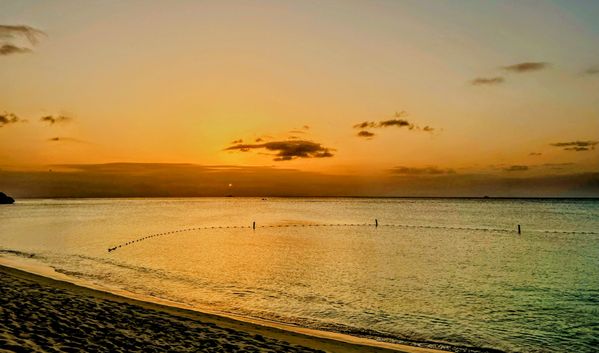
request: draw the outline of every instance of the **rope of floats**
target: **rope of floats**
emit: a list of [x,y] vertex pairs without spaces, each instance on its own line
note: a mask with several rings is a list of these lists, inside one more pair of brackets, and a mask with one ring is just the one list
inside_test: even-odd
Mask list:
[[[509,233],[517,232],[517,234],[521,234],[521,226],[517,225],[516,229],[490,228],[457,227],[445,226],[414,225],[398,224],[380,224],[376,218],[373,223],[308,223],[265,225],[257,225],[255,221],[250,225],[212,226],[201,226],[169,231],[147,235],[107,248],[108,253],[124,247],[138,243],[142,241],[154,238],[178,233],[202,230],[227,229],[245,229],[268,228],[291,227],[364,227],[368,226],[378,228],[378,226],[404,228],[429,229],[443,229],[473,231],[483,231]],[[558,234],[599,234],[599,232],[585,231],[533,230],[538,232]]]

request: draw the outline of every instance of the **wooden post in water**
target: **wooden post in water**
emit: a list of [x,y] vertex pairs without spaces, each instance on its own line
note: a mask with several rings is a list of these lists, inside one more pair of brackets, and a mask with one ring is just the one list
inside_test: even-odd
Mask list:
[[256,223],[254,220],[253,223],[252,227],[255,231],[256,227]]
[[521,234],[521,227],[518,223],[517,229],[518,227],[518,234]]
[[375,227],[378,227],[378,219],[375,219]]

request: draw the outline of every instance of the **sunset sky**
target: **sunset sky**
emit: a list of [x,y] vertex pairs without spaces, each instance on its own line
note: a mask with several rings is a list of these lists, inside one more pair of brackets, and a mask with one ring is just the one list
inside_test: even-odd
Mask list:
[[[23,196],[102,196],[102,192],[82,192],[110,162],[113,185],[136,185],[134,176],[143,168],[146,182],[160,184],[160,191],[198,183],[173,194],[194,196],[227,193],[252,194],[317,194],[408,196],[412,195],[599,196],[599,2],[595,1],[62,1],[0,0],[0,190]],[[57,174],[70,180],[75,190],[56,192]],[[119,196],[166,195],[149,187],[130,195],[123,191]],[[180,175],[184,180],[146,177],[159,169],[165,175]],[[272,183],[282,183],[276,192],[267,190]],[[245,178],[250,171],[261,187]]]

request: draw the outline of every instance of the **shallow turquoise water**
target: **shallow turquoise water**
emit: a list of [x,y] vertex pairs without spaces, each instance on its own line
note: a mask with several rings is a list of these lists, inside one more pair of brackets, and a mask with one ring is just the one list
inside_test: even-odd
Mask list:
[[[588,200],[348,199],[308,199],[205,198],[201,199],[126,199],[28,200],[0,208],[0,256],[30,257],[54,267],[57,271],[106,286],[162,298],[205,309],[389,341],[460,350],[496,350],[514,352],[593,352],[599,343],[599,202]],[[147,238],[108,253],[107,249],[140,238]],[[522,235],[516,233],[517,223],[522,225]],[[254,220],[258,228],[250,229]]]

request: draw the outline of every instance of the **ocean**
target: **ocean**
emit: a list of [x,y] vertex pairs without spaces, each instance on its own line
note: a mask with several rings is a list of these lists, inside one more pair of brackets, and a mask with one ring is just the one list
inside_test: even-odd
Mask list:
[[33,199],[0,206],[0,259],[47,266],[70,278],[114,291],[125,291],[221,314],[386,341],[463,352],[595,352],[599,346],[599,200],[505,199],[313,198],[229,198],[139,199]]

